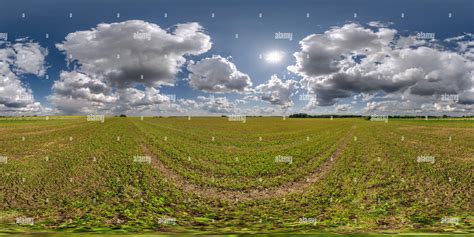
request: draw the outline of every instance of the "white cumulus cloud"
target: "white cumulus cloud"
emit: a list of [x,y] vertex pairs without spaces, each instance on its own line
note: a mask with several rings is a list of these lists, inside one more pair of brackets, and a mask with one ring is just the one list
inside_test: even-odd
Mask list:
[[[390,99],[390,102],[373,102],[367,104],[367,110],[380,109],[389,109],[394,100],[404,106],[394,106],[390,109],[401,113],[406,112],[420,111],[422,104],[439,102],[439,98],[443,93],[460,95],[461,103],[467,104],[471,101],[468,92],[472,90],[474,77],[474,63],[468,56],[468,43],[464,42],[459,44],[459,50],[451,50],[443,46],[441,41],[425,40],[419,40],[412,36],[401,36],[396,29],[389,29],[379,24],[371,24],[382,28],[369,29],[353,22],[340,27],[335,27],[321,34],[313,34],[300,41],[301,51],[295,53],[296,63],[287,68],[302,77],[301,84],[310,94],[316,95],[316,100],[312,103],[321,106],[327,106],[335,104],[341,99],[363,94],[365,98],[376,97]],[[470,107],[459,104],[454,106],[461,106],[465,109]]]
[[135,113],[145,111],[166,109],[179,110],[176,103],[160,93],[160,86],[175,86],[176,76],[186,62],[186,56],[201,54],[208,51],[212,45],[210,37],[203,32],[202,26],[195,22],[191,23],[178,24],[170,29],[163,29],[159,25],[139,20],[130,20],[116,23],[102,23],[89,30],[73,32],[67,35],[64,41],[55,46],[64,53],[69,63],[74,65],[75,69],[70,72],[61,72],[60,79],[53,84],[53,94],[48,97],[49,101],[55,105],[59,111],[70,113],[89,113],[95,111],[122,113],[128,112]]
[[298,82],[294,80],[288,80],[284,81],[276,76],[277,75],[272,75],[270,79],[265,83],[257,86],[255,89],[258,94],[260,94],[260,99],[274,105],[280,105],[282,109],[287,109],[293,106],[293,102],[291,98],[294,94],[298,88]]
[[239,71],[234,64],[227,59],[220,56],[215,55],[209,58],[205,58],[195,63],[192,63],[187,66],[187,70],[190,72],[189,77],[189,83],[192,87],[206,92],[217,93],[242,92],[250,91],[252,85],[250,77],[246,74]]
[[13,43],[4,41],[0,41],[0,110],[2,114],[9,115],[32,114],[48,112],[49,109],[42,107],[40,103],[34,100],[33,91],[25,84],[21,81],[21,77],[26,74],[34,75],[39,77],[44,76],[46,71],[45,58],[49,51],[38,44],[27,39],[20,39]]

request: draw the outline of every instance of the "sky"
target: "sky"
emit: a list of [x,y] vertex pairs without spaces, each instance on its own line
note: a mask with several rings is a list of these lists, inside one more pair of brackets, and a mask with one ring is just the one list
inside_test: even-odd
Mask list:
[[141,115],[288,115],[294,113],[323,114],[402,115],[450,115],[455,116],[474,115],[474,1],[406,1],[333,1],[205,0],[201,1],[179,0],[68,1],[2,0],[0,4],[0,115],[21,115],[118,114]]

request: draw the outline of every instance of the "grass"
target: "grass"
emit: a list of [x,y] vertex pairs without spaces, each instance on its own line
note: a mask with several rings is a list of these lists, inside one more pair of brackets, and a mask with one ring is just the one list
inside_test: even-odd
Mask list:
[[[247,118],[246,123],[229,121],[225,118],[194,117],[190,120],[186,117],[154,118],[105,118],[105,123],[87,121],[84,116],[64,117],[0,118],[0,156],[7,157],[7,163],[0,163],[0,232],[8,233],[45,231],[100,232],[142,232],[157,231],[165,233],[239,233],[315,232],[328,231],[340,233],[424,232],[473,233],[473,188],[474,120],[391,120],[387,123],[355,119],[315,119]],[[35,225],[19,225],[15,223],[17,217],[34,217]],[[274,162],[277,156],[292,157],[292,163]],[[417,162],[418,156],[433,157],[435,163]],[[150,163],[133,162],[137,156],[150,158]]]

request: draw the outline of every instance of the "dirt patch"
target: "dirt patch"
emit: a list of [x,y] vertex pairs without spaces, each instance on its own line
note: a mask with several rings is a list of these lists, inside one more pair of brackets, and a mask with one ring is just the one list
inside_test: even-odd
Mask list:
[[317,168],[307,176],[293,182],[284,184],[277,187],[266,188],[264,189],[255,188],[242,191],[226,190],[215,187],[208,187],[199,185],[192,183],[168,168],[153,154],[145,144],[141,144],[144,153],[151,157],[152,160],[151,165],[156,169],[165,177],[178,188],[188,193],[192,193],[204,198],[211,199],[215,198],[231,202],[264,199],[279,197],[287,195],[291,193],[297,193],[302,192],[310,186],[315,183],[327,174],[353,138],[352,137],[353,131],[356,127],[352,126],[351,130],[339,140],[336,150],[332,154],[329,159],[325,161]]

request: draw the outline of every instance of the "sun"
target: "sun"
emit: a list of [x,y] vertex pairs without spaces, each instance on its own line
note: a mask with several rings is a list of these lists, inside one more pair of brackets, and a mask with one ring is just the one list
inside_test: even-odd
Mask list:
[[277,63],[281,61],[283,59],[284,53],[280,51],[272,51],[268,53],[267,53],[264,58],[267,62],[272,63]]

